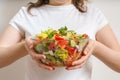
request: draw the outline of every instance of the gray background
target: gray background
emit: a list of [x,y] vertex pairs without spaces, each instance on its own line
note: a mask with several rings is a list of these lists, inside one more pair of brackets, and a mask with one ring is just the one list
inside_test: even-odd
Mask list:
[[[93,3],[94,4],[102,10],[109,21],[110,24],[113,30],[119,41],[120,42],[120,13],[120,0],[94,0]],[[21,6],[25,5],[30,1],[36,1],[34,0],[0,0],[0,34],[2,34],[2,33],[7,26],[9,21],[16,13],[20,8]],[[7,67],[0,69],[0,80],[24,80],[25,68],[26,59],[25,57],[19,60]],[[113,71],[105,65],[102,62],[95,58],[94,61],[94,67],[93,71],[92,80],[120,80],[120,74]]]

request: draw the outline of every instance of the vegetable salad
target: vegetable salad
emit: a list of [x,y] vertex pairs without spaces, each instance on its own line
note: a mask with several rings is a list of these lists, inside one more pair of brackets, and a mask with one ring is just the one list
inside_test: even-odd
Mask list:
[[43,63],[47,65],[54,66],[70,66],[72,62],[78,59],[82,56],[82,51],[85,46],[87,43],[88,39],[88,35],[86,34],[77,34],[75,31],[71,30],[67,30],[69,29],[65,26],[66,27],[62,27],[59,29],[58,30],[50,29],[43,31],[39,34],[38,33],[35,37],[35,43],[34,47],[35,51],[39,54],[44,54],[46,57],[46,59],[39,60]]

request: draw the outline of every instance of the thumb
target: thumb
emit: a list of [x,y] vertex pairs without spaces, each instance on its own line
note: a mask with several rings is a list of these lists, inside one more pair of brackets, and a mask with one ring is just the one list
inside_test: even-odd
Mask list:
[[26,45],[29,46],[27,47],[31,49],[32,47],[33,49],[33,39],[32,41],[31,37],[29,37],[25,39]]

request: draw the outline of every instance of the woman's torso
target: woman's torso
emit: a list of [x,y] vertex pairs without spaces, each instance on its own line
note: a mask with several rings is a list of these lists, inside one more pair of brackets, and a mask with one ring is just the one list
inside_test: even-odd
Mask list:
[[[39,33],[43,30],[45,30],[49,28],[57,29],[61,27],[66,26],[70,29],[74,30],[79,34],[87,33],[88,34],[90,38],[95,39],[95,35],[98,29],[97,26],[96,20],[97,20],[95,15],[97,10],[92,7],[88,6],[88,10],[86,13],[82,13],[77,10],[73,5],[61,6],[55,6],[47,5],[37,8],[35,8],[31,9],[31,15],[27,12],[27,8],[25,7],[23,7],[19,13],[22,15],[21,18],[23,17],[25,19],[21,19],[20,23],[18,19],[18,25],[22,26],[22,30],[24,31],[25,37],[26,38],[30,36],[34,36],[35,34]],[[61,68],[57,68],[53,71],[49,71],[42,68],[38,67],[35,63],[31,58],[32,57],[28,56],[26,68],[26,80],[61,80],[90,80],[92,71],[92,57],[90,57],[90,58],[85,65],[81,68],[69,71],[64,68],[66,67]]]

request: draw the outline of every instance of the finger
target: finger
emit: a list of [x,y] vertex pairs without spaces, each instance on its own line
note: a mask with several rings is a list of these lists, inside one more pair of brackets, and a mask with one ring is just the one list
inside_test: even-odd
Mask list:
[[31,55],[33,59],[45,59],[47,57],[43,54],[38,54],[35,52],[31,50],[30,52],[30,56]]
[[70,67],[65,68],[68,70],[72,70],[82,68],[85,64],[87,62],[83,62],[82,64]]
[[33,48],[33,43],[31,39],[30,41],[30,37],[26,39],[25,40],[25,47],[28,52],[29,52],[30,49]]
[[93,42],[90,38],[89,40],[86,47],[85,48],[83,52],[86,56],[93,48],[94,46],[94,40]]
[[48,66],[44,64],[43,65],[40,61],[36,61],[36,63],[39,67],[49,70],[55,70],[55,68],[50,66]]
[[87,60],[88,56],[84,56],[86,55],[83,56],[79,59],[73,62],[72,65],[74,66],[75,65],[79,65],[83,63],[83,62]]
[[31,37],[29,37],[25,40],[26,42],[28,47],[31,48],[33,47],[33,39],[32,41]]

